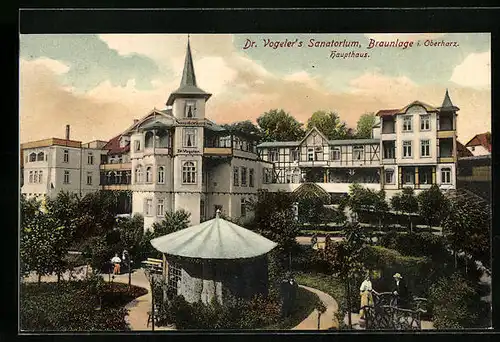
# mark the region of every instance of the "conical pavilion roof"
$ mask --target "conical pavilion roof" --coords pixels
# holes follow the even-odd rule
[[[216,218],[188,228],[150,240],[152,246],[159,251],[163,253],[182,257],[204,259],[239,259],[256,257],[267,253],[277,246],[276,243],[260,235],[221,218],[217,214]]]

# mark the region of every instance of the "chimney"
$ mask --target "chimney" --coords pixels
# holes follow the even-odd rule
[[[65,139],[68,140],[70,140],[70,125],[66,125],[66,135]]]

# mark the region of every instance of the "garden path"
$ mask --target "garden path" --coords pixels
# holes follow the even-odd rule
[[[326,312],[321,315],[320,320],[320,330],[326,330],[330,328],[338,328],[339,325],[336,318],[336,314],[338,310],[338,305],[335,299],[328,294],[316,289],[302,285],[298,285],[301,287],[317,295],[326,307]],[[298,325],[291,330],[318,330],[318,313],[315,309],[309,316]]]

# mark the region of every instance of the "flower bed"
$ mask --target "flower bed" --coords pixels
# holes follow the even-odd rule
[[[125,318],[128,313],[124,306],[133,299],[147,293],[146,289],[134,286],[128,291],[128,284],[105,284],[99,283],[95,280],[66,281],[47,283],[25,283],[21,285],[20,294],[20,323],[22,331],[122,331],[129,330]]]

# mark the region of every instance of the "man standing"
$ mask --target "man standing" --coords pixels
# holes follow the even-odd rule
[[[403,308],[407,306],[408,298],[408,292],[407,287],[403,280],[403,278],[400,273],[396,273],[393,277],[395,281],[395,283],[393,289],[393,293],[395,297],[395,306]]]
[[[115,255],[111,260],[112,263],[114,263],[114,267],[113,274],[120,274],[120,266],[121,260],[118,256],[118,254],[115,254]]]

